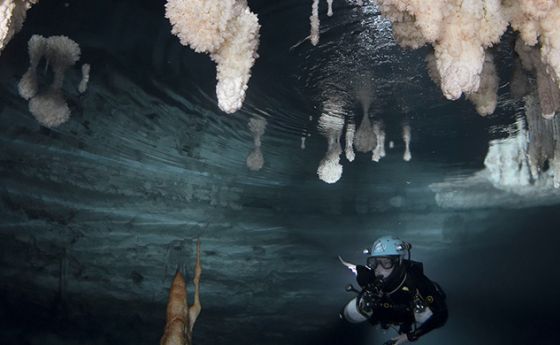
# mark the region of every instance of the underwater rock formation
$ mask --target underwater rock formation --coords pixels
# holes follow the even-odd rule
[[[184,276],[179,270],[177,270],[170,289],[167,307],[166,326],[165,324],[164,333],[160,341],[160,345],[192,345],[192,333],[195,322],[201,312],[200,293],[199,289],[200,285],[200,277],[202,270],[200,262],[200,241],[197,239],[195,271],[193,281],[195,289],[194,294],[194,301],[192,305],[188,306],[186,284]]]
[[[4,48],[9,42],[13,36],[15,34],[20,31],[26,18],[27,11],[35,4],[39,2],[39,0],[3,0],[0,4],[0,55]]]
[[[232,113],[240,109],[244,101],[248,81],[251,75],[251,69],[258,55],[257,51],[259,43],[259,31],[260,27],[257,16],[251,12],[245,0],[229,0],[217,1],[195,0],[191,1],[169,0],[166,5],[166,16],[172,24],[172,33],[178,36],[182,44],[190,47],[197,52],[208,53],[213,61],[217,63],[217,81],[216,92],[220,109],[227,113]]]
[[[29,101],[29,110],[41,125],[51,128],[57,127],[67,121],[70,117],[71,113],[63,94],[62,88],[66,71],[76,63],[80,58],[81,50],[77,43],[65,36],[53,36],[46,38],[39,35],[33,35],[28,42],[28,48],[30,60],[30,66],[19,82],[18,87],[20,96]],[[46,65],[52,68],[54,75],[53,81],[47,90],[39,91],[39,76],[37,72],[37,68],[42,58],[46,59]]]

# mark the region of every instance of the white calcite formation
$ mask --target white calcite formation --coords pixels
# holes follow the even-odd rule
[[[24,99],[29,100],[29,109],[32,114],[41,125],[51,128],[57,127],[67,121],[70,117],[70,110],[67,104],[62,91],[63,83],[66,71],[71,67],[79,60],[81,51],[77,43],[65,36],[53,36],[46,38],[39,35],[33,35],[28,43],[28,47],[30,59],[30,66],[21,79],[18,85],[18,90],[20,94]],[[37,69],[39,63],[43,58],[47,60],[47,64],[53,71],[54,77],[51,85],[45,90],[39,90],[38,76]]]
[[[547,72],[556,84],[560,86],[560,28],[558,24],[560,21],[560,3],[556,0],[508,0],[504,2],[505,9],[510,21],[511,27],[519,32],[521,38],[526,45],[531,46],[535,46],[540,45],[540,59],[546,67]]]
[[[319,0],[313,0],[312,5],[312,13],[310,17],[310,24],[311,28],[310,35],[310,39],[311,43],[315,46],[318,44],[319,40],[319,27],[320,25],[318,8],[319,4]]]
[[[403,127],[403,131],[402,133],[403,137],[403,141],[405,145],[405,150],[403,154],[403,160],[409,162],[412,158],[411,152],[410,150],[411,132],[411,128],[409,124],[405,124]]]
[[[497,95],[499,80],[496,70],[492,54],[488,52],[485,54],[483,67],[480,75],[479,86],[477,90],[471,93],[466,93],[466,98],[471,101],[480,115],[485,116],[493,113],[497,104]],[[425,57],[429,77],[437,84],[440,84],[441,80],[440,73],[437,67],[437,63],[435,55],[430,53]]]
[[[485,168],[471,176],[451,179],[430,185],[431,189],[436,193],[436,201],[440,207],[453,208],[466,208],[507,207],[515,208],[527,206],[557,204],[560,200],[560,117],[546,119],[542,117],[538,99],[535,92],[524,97],[525,105],[525,117],[519,117],[514,127],[510,129],[508,137],[490,141],[488,152],[484,161]]]
[[[485,115],[491,114],[495,108],[498,81],[492,57],[486,50],[498,42],[509,25],[520,33],[521,40],[528,46],[539,46],[539,57],[544,67],[542,71],[548,75],[552,84],[560,85],[560,30],[557,24],[560,20],[560,6],[557,0],[471,0],[467,1],[455,0],[377,0],[380,11],[392,21],[394,38],[403,47],[415,49],[427,44],[433,46],[434,54],[430,62],[430,74],[440,87],[446,99],[456,100],[464,94],[474,103],[478,113]],[[242,106],[252,65],[257,57],[260,27],[256,15],[250,12],[246,0],[227,0],[221,1],[199,0],[186,1],[178,0],[167,0],[166,14],[173,26],[172,32],[180,38],[182,44],[191,46],[195,51],[208,53],[217,64],[217,93],[219,106],[224,112],[233,113]],[[319,41],[319,0],[312,0],[310,23],[310,42],[316,46]],[[327,0],[328,16],[332,15],[332,0]],[[552,116],[547,108],[543,107],[546,116]],[[361,136],[359,128],[356,134],[359,144]]]
[[[21,97],[28,100],[37,94],[38,91],[37,68],[41,60],[46,55],[47,41],[43,36],[37,35],[33,35],[28,42],[28,52],[30,60],[30,65],[28,69],[21,78],[18,84],[18,91]]]
[[[317,173],[321,180],[328,183],[335,183],[341,178],[343,169],[342,165],[340,163],[340,157],[342,150],[340,141],[344,125],[344,119],[341,106],[336,101],[325,101],[323,112],[319,119],[318,126],[318,130],[327,140],[328,146],[327,151],[324,157],[321,161],[318,168]]]
[[[356,124],[348,122],[346,126],[345,141],[345,155],[348,161],[352,162],[355,158],[355,153],[353,148],[355,129],[355,125]]]
[[[543,77],[539,78],[541,84],[545,82],[560,85],[560,3],[556,0],[471,0],[467,1],[453,0],[436,0],[432,1],[410,0],[378,0],[380,11],[392,21],[394,38],[403,47],[415,49],[426,44],[432,45],[435,54],[427,58],[429,74],[436,83],[440,86],[445,97],[454,101],[464,94],[474,103],[481,116],[491,114],[495,108],[496,91],[498,82],[492,59],[485,50],[498,42],[509,25],[520,34],[520,40],[528,46],[539,47],[537,55],[543,66],[539,73],[545,73],[550,81]],[[552,116],[551,108],[543,107],[543,113],[548,116]],[[551,86],[541,86],[549,90]]]
[[[166,6],[166,16],[172,24],[172,33],[179,37],[181,44],[189,46],[197,52],[208,53],[213,61],[217,63],[217,81],[216,92],[220,109],[227,113],[232,113],[240,109],[244,101],[248,82],[251,75],[251,69],[258,55],[259,35],[260,26],[257,16],[251,12],[245,0],[224,0],[220,1],[204,0],[168,0]]]
[[[484,161],[484,165],[488,173],[487,176],[491,183],[498,188],[505,188],[519,186],[526,186],[531,184],[531,174],[527,152],[528,148],[528,135],[527,131],[524,127],[524,121],[518,119],[515,130],[511,136],[504,139],[490,140],[488,152]]]
[[[4,48],[15,34],[21,29],[26,18],[27,11],[40,0],[2,0],[0,3],[0,54]]]
[[[372,161],[378,162],[381,158],[385,157],[386,153],[385,148],[385,132],[381,121],[375,121],[373,124],[373,131],[377,139],[376,146],[372,152]]]

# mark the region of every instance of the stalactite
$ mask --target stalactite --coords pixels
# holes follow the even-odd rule
[[[30,60],[30,65],[29,67],[20,80],[18,84],[18,91],[21,97],[28,100],[35,96],[39,90],[38,89],[38,82],[37,69],[41,59],[45,57],[48,42],[43,36],[37,35],[33,35],[28,42],[28,52]]]
[[[334,183],[338,181],[342,175],[342,166],[340,163],[340,155],[342,152],[340,141],[344,125],[344,119],[342,109],[340,105],[337,101],[330,100],[325,103],[323,111],[319,119],[318,128],[319,132],[327,139],[328,146],[327,151],[323,159],[320,163],[317,172],[320,179],[328,183]]]
[[[311,25],[310,39],[311,43],[315,46],[318,44],[319,40],[319,25],[320,25],[318,8],[319,6],[319,0],[313,0],[312,7],[312,13],[310,17],[310,27]]]
[[[409,124],[405,124],[403,127],[403,134],[402,132],[403,137],[403,141],[405,145],[405,150],[403,156],[403,160],[408,162],[409,161],[410,161],[412,157],[410,149],[411,133],[411,129]]]
[[[327,16],[329,16],[329,17],[333,15],[332,4],[333,4],[333,0],[327,0],[328,9]]]
[[[91,66],[88,64],[83,64],[81,69],[82,71],[82,78],[79,84],[78,89],[79,93],[84,93],[87,89],[88,84],[90,75],[90,70]]]
[[[373,131],[375,134],[377,139],[377,143],[375,148],[372,153],[372,161],[378,162],[382,158],[386,155],[385,148],[385,133],[382,122],[380,121],[375,121],[373,124]]]
[[[169,20],[172,26],[172,33],[179,37],[181,44],[189,46],[197,52],[209,53],[211,58],[217,65],[217,79],[216,92],[220,109],[227,113],[233,113],[242,107],[248,82],[251,76],[251,69],[258,56],[259,34],[260,26],[257,16],[252,13],[244,0],[225,0],[209,2],[205,0],[168,0],[165,6],[166,10],[165,15]]]
[[[428,2],[416,0],[379,0],[379,6],[382,13],[392,21],[394,35],[397,42],[404,47],[415,49],[427,43],[434,47],[435,67],[438,71],[437,79],[431,72],[432,78],[437,80],[445,97],[452,100],[457,99],[464,93],[473,95],[479,89],[485,57],[484,49],[489,47],[498,42],[507,27],[509,18],[499,0],[475,0],[467,2],[455,0],[437,0]]]
[[[264,164],[264,160],[263,155],[261,149],[261,139],[266,129],[267,121],[263,118],[255,117],[251,118],[248,124],[249,129],[253,136],[254,145],[253,149],[246,159],[246,163],[248,168],[253,171],[257,171],[261,169]]]
[[[346,127],[345,142],[345,155],[348,161],[352,162],[355,158],[355,153],[353,149],[354,138],[355,130],[355,124],[353,123],[347,123]]]
[[[328,148],[324,158],[320,163],[317,173],[320,179],[328,183],[334,183],[338,181],[342,175],[342,171],[343,169],[340,163],[340,156],[341,152],[340,143],[340,136],[334,131],[330,131],[326,136],[328,144]]]

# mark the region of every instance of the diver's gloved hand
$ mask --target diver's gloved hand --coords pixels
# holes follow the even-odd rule
[[[358,284],[363,288],[372,283],[375,279],[375,275],[374,271],[365,266],[361,265],[357,265],[356,268],[357,274],[356,279]]]
[[[362,292],[359,296],[358,304],[358,308],[360,312],[364,315],[371,316],[375,308],[378,307],[379,302],[377,297],[373,292],[366,289],[362,291]]]

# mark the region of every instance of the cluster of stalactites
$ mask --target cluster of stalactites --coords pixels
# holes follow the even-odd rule
[[[168,0],[166,6],[166,16],[172,24],[172,33],[179,37],[181,44],[189,46],[197,52],[208,53],[213,61],[217,63],[217,81],[216,92],[220,109],[227,113],[232,113],[241,108],[244,100],[248,82],[251,75],[251,69],[258,55],[259,35],[260,26],[257,16],[250,11],[246,0],[192,0],[188,1],[180,0]]]
[[[320,21],[319,18],[319,0],[312,0],[312,7],[310,19],[310,26],[311,28],[309,37],[311,42],[314,46],[318,44],[319,40]],[[327,0],[327,16],[333,16],[333,11],[332,7],[333,3],[333,0]],[[357,0],[357,6],[363,6],[363,0]]]
[[[246,162],[248,168],[253,171],[258,171],[263,167],[264,163],[264,158],[261,149],[261,139],[266,129],[267,122],[264,118],[260,117],[254,117],[250,119],[248,124],[249,130],[253,137],[254,148],[247,157]]]
[[[16,33],[21,29],[26,18],[27,11],[40,0],[2,0],[0,3],[0,53]]]
[[[532,92],[524,97],[525,103],[525,116],[519,116],[516,122],[516,126],[510,130],[511,134],[508,138],[494,140],[489,143],[489,149],[484,162],[488,180],[497,188],[506,190],[519,191],[519,187],[549,189],[552,185],[555,189],[560,187],[560,116],[549,119],[544,118],[540,109],[538,97],[536,92]]]
[[[372,82],[373,78],[368,78],[361,81],[356,93],[356,97],[362,108],[363,115],[358,130],[354,132],[354,127],[353,123],[347,124],[346,141],[346,156],[349,161],[353,161],[354,157],[354,147],[358,152],[365,153],[372,152],[371,160],[377,162],[386,155],[385,146],[385,134],[383,122],[380,120],[370,120],[369,111],[374,101],[373,96],[373,87]],[[411,160],[410,145],[411,133],[409,123],[403,124],[403,139],[405,146],[405,151],[403,158],[406,162]]]
[[[65,36],[53,36],[46,38],[39,35],[33,35],[28,42],[28,49],[30,60],[30,66],[20,80],[18,86],[18,90],[21,97],[29,101],[29,109],[32,114],[41,125],[51,128],[59,126],[68,120],[71,114],[62,90],[65,73],[70,68],[80,59],[81,52],[78,44],[72,40]],[[46,65],[52,69],[54,77],[52,83],[45,89],[39,90],[39,74],[37,69],[42,58],[46,60]],[[89,77],[89,65],[82,67],[83,79],[79,87],[80,92],[85,91]]]
[[[382,13],[392,21],[394,37],[401,46],[414,49],[429,43],[434,47],[434,56],[428,58],[428,68],[432,77],[440,86],[445,97],[454,100],[465,94],[475,105],[478,112],[483,116],[492,113],[495,108],[498,82],[493,60],[486,49],[497,43],[509,24],[519,32],[524,43],[530,46],[540,45],[540,59],[544,65],[544,69],[556,84],[560,86],[560,9],[560,5],[557,0],[504,0],[472,0],[468,1],[452,0],[377,0]]]
[[[386,138],[383,122],[379,120],[370,121],[366,112],[365,112],[358,130],[356,132],[356,126],[351,117],[345,117],[341,106],[331,101],[326,101],[318,123],[318,130],[327,140],[327,151],[320,163],[317,172],[320,179],[328,183],[335,183],[342,177],[343,167],[340,161],[341,155],[343,151],[341,143],[343,132],[345,136],[345,157],[350,162],[354,161],[355,157],[355,151],[366,153],[371,152],[371,157],[372,161],[379,162],[380,159],[386,156],[385,144]],[[411,139],[411,127],[409,123],[405,122],[402,127],[402,138],[404,146],[403,160],[409,162],[412,158],[410,147]],[[367,106],[363,110],[367,111]]]

